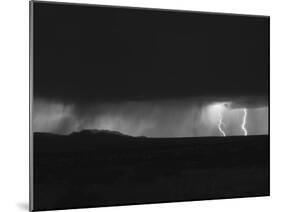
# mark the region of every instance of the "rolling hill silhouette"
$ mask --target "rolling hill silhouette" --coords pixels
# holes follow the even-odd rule
[[[84,130],[67,135],[59,135],[44,133],[34,133],[34,195],[36,206],[39,210],[68,208],[89,207],[177,201],[256,196],[269,195],[269,135],[250,136],[208,137],[186,138],[163,138],[133,137],[113,131],[99,130]]]

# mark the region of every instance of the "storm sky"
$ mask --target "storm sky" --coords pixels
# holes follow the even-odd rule
[[[34,99],[33,104],[33,131],[38,132],[49,132],[65,134],[86,129],[109,129],[136,136],[141,135],[155,137],[212,136],[220,136],[217,126],[219,112],[223,113],[224,128],[227,135],[242,135],[241,126],[244,108],[248,110],[247,125],[249,135],[268,134],[269,55],[269,21],[267,17],[255,16],[229,15],[189,12],[174,12],[170,11],[93,6],[74,5],[34,2],[34,61],[33,84]],[[220,112],[213,105],[226,103],[229,105]]]

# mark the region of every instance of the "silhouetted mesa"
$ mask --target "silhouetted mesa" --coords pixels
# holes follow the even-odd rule
[[[38,210],[87,207],[162,202],[225,198],[269,195],[269,135],[251,136],[179,138],[155,138],[126,136],[117,132],[93,130],[86,130],[68,135],[59,135],[44,133],[34,133],[34,190],[35,206]]]
[[[85,129],[87,130],[83,130],[79,132],[75,132],[71,134],[98,134],[103,135],[101,134],[105,135],[107,134],[110,135],[115,135],[124,136],[128,136],[132,137],[132,136],[124,134],[118,131],[109,130],[101,129]]]

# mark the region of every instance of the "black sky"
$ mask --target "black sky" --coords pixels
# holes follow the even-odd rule
[[[157,10],[118,8],[78,5],[71,5],[36,2],[34,6],[34,92],[35,98],[51,99],[73,103],[84,103],[145,100],[180,99],[194,97],[213,97],[268,96],[269,40],[269,18],[265,17],[211,14],[190,12],[177,12]]]

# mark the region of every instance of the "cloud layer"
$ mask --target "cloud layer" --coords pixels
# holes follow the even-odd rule
[[[242,105],[239,103],[229,103],[225,104],[222,102],[190,100],[179,100],[147,101],[135,102],[105,103],[82,105],[66,104],[54,101],[49,101],[42,99],[35,99],[33,107],[33,132],[47,132],[61,134],[67,134],[85,129],[102,129],[118,131],[122,133],[134,136],[163,137],[187,137],[210,136],[221,136],[218,126],[219,120],[219,112],[222,115],[223,129],[227,135],[243,135],[244,133],[241,127],[244,113],[242,109],[247,108],[247,120],[246,127],[249,135],[268,134],[268,107],[265,105]]]

